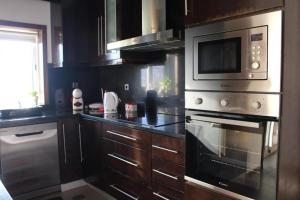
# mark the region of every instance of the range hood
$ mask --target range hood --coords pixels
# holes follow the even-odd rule
[[[130,38],[114,42],[108,43],[107,46],[107,50],[121,50],[144,51],[150,51],[167,50],[176,49],[184,47],[184,1],[180,0],[142,0],[142,35],[137,37]]]

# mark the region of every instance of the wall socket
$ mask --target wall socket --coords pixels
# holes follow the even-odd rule
[[[129,91],[129,84],[124,84],[124,89],[125,91]]]

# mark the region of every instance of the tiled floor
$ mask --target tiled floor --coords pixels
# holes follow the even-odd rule
[[[116,200],[106,193],[99,190],[97,190],[89,186],[83,186],[81,187],[63,192],[58,194],[54,194],[46,197],[43,197],[35,199],[33,200]]]

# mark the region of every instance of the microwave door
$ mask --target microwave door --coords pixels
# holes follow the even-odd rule
[[[247,65],[248,67],[248,30],[241,30],[237,31],[224,33],[212,34],[213,35],[195,37],[193,41],[194,41],[194,80],[198,80],[213,79],[217,80],[232,79],[243,79],[248,78]]]

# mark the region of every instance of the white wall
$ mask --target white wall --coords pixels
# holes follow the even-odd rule
[[[47,25],[47,37],[48,57],[48,63],[52,63],[51,40],[51,24],[50,3],[45,1],[39,0],[0,0],[0,18],[1,20],[5,20],[17,22],[21,22],[42,25]]]

